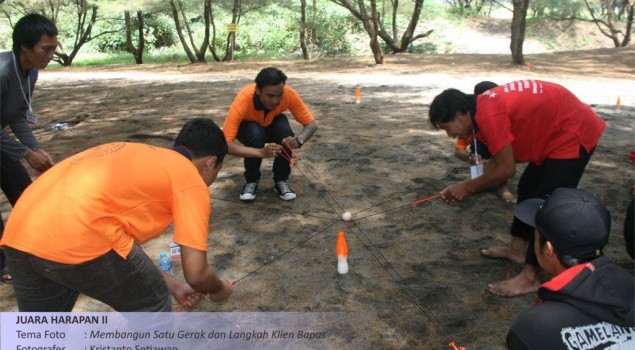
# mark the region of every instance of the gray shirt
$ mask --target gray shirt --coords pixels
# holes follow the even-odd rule
[[[14,159],[18,160],[25,157],[32,149],[39,148],[39,144],[35,138],[31,129],[26,120],[26,113],[28,110],[28,105],[25,100],[25,96],[30,100],[35,84],[38,77],[38,71],[37,67],[31,68],[28,72],[28,77],[24,77],[19,66],[16,66],[12,52],[2,52],[0,55],[0,121],[1,125],[0,134],[0,148],[2,149],[3,155],[7,155]],[[4,131],[7,124],[19,141],[10,134]],[[18,62],[20,58],[16,55]]]

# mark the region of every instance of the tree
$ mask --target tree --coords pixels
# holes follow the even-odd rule
[[[306,7],[307,5],[306,0],[300,0],[301,7],[300,8],[301,15],[300,24],[300,31],[299,36],[302,53],[305,60],[311,60],[311,55],[307,47],[307,42],[306,35],[308,26],[306,20]],[[315,10],[315,0],[313,2]]]
[[[487,14],[491,11],[491,7],[496,0],[446,0],[445,2],[449,4],[451,8],[460,13],[470,13],[477,14],[482,13]],[[486,9],[486,5],[490,5],[488,9]]]
[[[378,37],[379,29],[379,17],[377,13],[377,7],[376,0],[370,0],[370,6],[365,5],[363,0],[357,0],[357,4],[352,2],[356,0],[330,0],[333,2],[347,9],[357,18],[361,21],[370,39],[370,43],[369,44],[375,60],[375,63],[379,64],[383,63],[383,52],[379,43]]]
[[[204,36],[203,42],[197,47],[194,40],[194,34],[189,24],[186,11],[181,0],[169,0],[169,3],[172,13],[178,35],[184,50],[191,63],[201,62],[205,62],[205,54],[209,45],[211,16],[211,0],[204,0],[204,4],[203,15],[205,23]],[[180,18],[182,19],[192,47],[191,49],[184,36]],[[195,53],[191,53],[193,49]]]
[[[98,19],[98,7],[95,3],[84,0],[63,0],[55,1],[33,0],[12,1],[13,10],[21,16],[30,13],[39,13],[49,18],[60,30],[59,50],[55,53],[54,61],[64,66],[71,66],[73,61],[80,50],[87,43],[104,34],[116,32],[116,30],[101,32],[93,36],[92,32],[94,25]]]
[[[615,47],[625,47],[630,43],[634,14],[635,0],[623,0],[619,1],[611,0],[599,0],[600,5],[605,15],[606,20],[599,18],[595,11],[591,1],[585,0],[584,1],[593,21],[601,32],[604,35],[612,40]],[[626,12],[627,16],[624,30],[619,29],[619,18],[622,12]],[[615,13],[616,8],[618,8],[620,12]]]
[[[511,26],[511,40],[510,47],[512,56],[512,60],[514,64],[520,65],[524,64],[523,46],[526,28],[526,17],[530,0],[512,0],[513,6],[513,14]]]
[[[136,64],[143,64],[143,52],[145,47],[144,28],[144,24],[143,15],[142,11],[137,11],[138,40],[138,45],[136,48],[132,40],[132,23],[130,15],[130,11],[126,10],[124,13],[125,17],[126,35],[126,51],[130,52],[134,57]]]
[[[398,27],[399,21],[398,14],[404,10],[400,5],[399,0],[391,0],[387,11],[378,12],[378,7],[377,0],[369,0],[367,5],[364,0],[330,0],[333,2],[349,10],[356,18],[360,20],[369,36],[371,50],[375,58],[376,63],[381,63],[383,60],[383,53],[377,37],[379,37],[393,53],[406,52],[415,40],[426,37],[431,34],[433,29],[418,35],[414,35],[423,6],[424,0],[414,0],[412,10],[408,24],[401,37],[402,38],[398,38]],[[382,0],[382,8],[386,9],[386,0]],[[390,30],[387,30],[387,25],[390,25]]]

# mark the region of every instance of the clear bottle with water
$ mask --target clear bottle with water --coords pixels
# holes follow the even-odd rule
[[[167,252],[161,252],[160,255],[160,259],[159,264],[161,271],[162,271],[171,275],[174,276],[174,271],[173,271],[171,258],[167,255]]]

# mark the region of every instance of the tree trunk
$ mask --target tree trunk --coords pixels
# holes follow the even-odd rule
[[[378,38],[379,26],[379,16],[377,12],[376,0],[371,0],[371,14],[370,23],[368,23],[368,26],[373,28],[371,30],[367,30],[369,34],[371,39],[370,46],[374,56],[376,64],[383,64],[384,62],[383,52],[380,45]],[[363,6],[363,0],[359,0],[361,4],[360,6]]]
[[[236,30],[228,34],[226,45],[226,52],[225,56],[222,61],[224,62],[233,61],[233,55],[235,46]],[[239,19],[241,8],[241,0],[234,0],[234,5],[232,11],[232,24],[239,24]]]
[[[137,12],[138,33],[138,49],[134,44],[132,40],[132,24],[130,14],[130,12],[126,10],[124,13],[125,15],[126,37],[126,51],[132,54],[135,60],[136,64],[143,64],[143,53],[145,45],[144,32],[144,24],[141,10]]]
[[[71,66],[74,59],[83,45],[92,40],[91,36],[92,28],[97,18],[97,7],[94,5],[90,5],[91,15],[89,20],[88,17],[88,9],[89,5],[85,1],[77,2],[78,10],[78,16],[77,25],[75,33],[75,41],[73,49],[70,54],[65,55],[63,66]]]
[[[531,0],[513,0],[513,15],[511,27],[511,42],[510,47],[512,56],[512,60],[514,64],[520,65],[524,64],[523,48],[526,26],[526,18],[529,2]]]
[[[310,60],[311,57],[307,48],[306,39],[306,30],[307,26],[306,21],[306,0],[300,0],[301,7],[300,30],[300,44],[302,52],[303,58],[306,60]]]
[[[393,0],[391,10],[392,27],[388,30],[384,27],[383,22],[377,11],[376,0],[370,0],[370,6],[373,17],[369,17],[363,0],[358,0],[355,5],[353,0],[330,0],[333,2],[349,10],[355,17],[361,21],[371,40],[370,45],[376,60],[383,60],[383,54],[379,43],[377,37],[381,38],[386,45],[394,53],[407,51],[411,44],[416,40],[428,36],[434,31],[432,30],[414,37],[414,33],[423,7],[424,0],[414,0],[414,5],[412,14],[407,28],[404,32],[401,39],[397,39],[398,28],[396,19],[400,9],[398,7],[399,1]]]
[[[169,2],[172,12],[173,17],[177,31],[178,36],[181,42],[185,52],[189,59],[191,63],[196,63],[197,59],[191,51],[185,39],[180,23],[179,14],[174,2],[174,0],[169,0]]]
[[[201,62],[205,62],[205,54],[209,45],[210,36],[211,14],[211,0],[204,0],[204,19],[205,25],[204,38],[199,48],[196,52],[197,59]]]
[[[216,49],[215,43],[216,41],[216,27],[213,12],[213,10],[211,6],[211,1],[210,3],[209,14],[211,26],[211,39],[208,44],[209,48],[210,51],[215,61],[220,62],[221,60],[220,56],[217,54]]]
[[[627,20],[625,34],[621,44],[622,47],[625,47],[630,43],[632,27],[634,17],[635,7],[635,2],[634,0],[633,4],[629,4],[625,5],[627,12]]]

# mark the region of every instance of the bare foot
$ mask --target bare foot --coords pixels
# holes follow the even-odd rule
[[[508,186],[503,186],[499,187],[497,192],[501,199],[502,199],[507,203],[516,204],[517,200],[515,196],[511,193],[507,187]]]
[[[489,291],[494,294],[504,297],[514,297],[537,292],[538,288],[539,290],[540,283],[537,279],[533,279],[529,278],[522,272],[521,274],[513,278],[493,284],[488,284]]]
[[[518,264],[522,264],[525,262],[526,254],[526,249],[521,249],[517,250],[510,246],[505,246],[501,247],[493,247],[486,249],[482,249],[481,253],[486,256],[496,258],[504,258]]]

